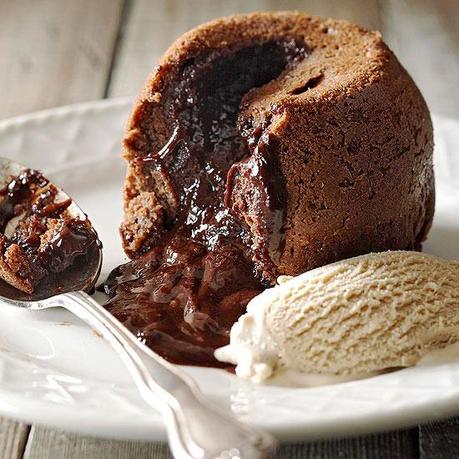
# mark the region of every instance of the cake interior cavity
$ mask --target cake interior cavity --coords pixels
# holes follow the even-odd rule
[[[170,139],[160,151],[148,152],[137,160],[141,168],[153,177],[149,224],[154,221],[154,232],[149,225],[149,243],[143,245],[143,255],[113,271],[103,288],[111,298],[106,307],[140,338],[161,355],[176,363],[218,365],[213,356],[214,349],[227,343],[231,326],[245,310],[248,301],[274,281],[273,262],[282,243],[282,228],[285,206],[282,180],[276,168],[275,157],[270,155],[269,137],[260,132],[250,137],[244,136],[245,130],[237,124],[241,99],[251,89],[265,85],[306,56],[305,46],[293,40],[277,40],[235,50],[222,50],[189,60],[182,65],[178,77],[162,95],[170,130]],[[125,245],[129,247],[142,230],[141,216],[134,229],[124,228]]]

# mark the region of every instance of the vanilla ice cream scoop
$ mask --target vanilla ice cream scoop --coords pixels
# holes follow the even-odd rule
[[[261,293],[249,303],[247,311],[232,328],[229,345],[215,351],[217,359],[235,364],[237,376],[260,382],[287,370],[295,373],[342,377],[350,379],[372,374],[389,369],[415,365],[425,355],[459,341],[459,262],[443,260],[433,256],[416,252],[395,251],[365,255],[345,260],[310,271],[293,278],[280,278],[278,285]]]

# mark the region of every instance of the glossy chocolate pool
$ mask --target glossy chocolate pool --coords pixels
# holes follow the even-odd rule
[[[171,183],[170,199],[176,201],[178,209],[173,215],[157,215],[159,223],[153,241],[147,248],[148,252],[135,260],[114,270],[103,287],[110,297],[107,308],[150,347],[169,360],[177,363],[219,366],[213,355],[214,349],[228,343],[230,327],[245,310],[247,302],[275,280],[272,264],[282,243],[283,210],[285,206],[284,189],[268,137],[244,138],[244,129],[236,125],[242,97],[252,88],[261,86],[280,75],[282,71],[304,57],[306,53],[304,46],[292,40],[270,42],[242,49],[219,51],[203,57],[189,60],[182,66],[177,83],[163,94],[168,119],[173,127],[172,137],[162,150],[142,158],[144,171],[160,171],[165,183]]]

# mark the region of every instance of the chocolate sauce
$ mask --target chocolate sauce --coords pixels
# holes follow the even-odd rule
[[[24,204],[28,203],[31,196],[33,188],[44,188],[49,182],[37,171],[31,170],[27,170],[23,173],[11,181],[7,186],[0,191],[0,196],[5,196],[0,203],[0,232],[4,233],[8,223],[12,218],[21,213],[22,210],[26,210]]]
[[[163,207],[162,224],[143,247],[144,255],[112,272],[103,289],[111,296],[107,308],[148,345],[169,360],[178,363],[218,366],[213,354],[214,349],[227,344],[231,326],[245,310],[247,303],[274,281],[274,262],[283,242],[281,236],[285,205],[283,187],[268,136],[260,142],[243,138],[236,123],[242,97],[252,88],[261,86],[280,75],[285,68],[305,56],[305,47],[294,41],[274,41],[236,50],[221,50],[206,56],[190,59],[180,69],[177,84],[164,93],[166,115],[172,127],[170,139],[159,152],[151,152],[137,160],[146,177],[159,176],[164,188],[172,189],[168,200],[175,205]],[[244,207],[240,195],[249,194],[251,202]],[[245,182],[238,181],[237,175],[247,176]]]
[[[84,256],[92,245],[100,243],[95,232],[88,220],[83,220],[70,216],[67,210],[73,201],[69,198],[58,200],[59,190],[39,172],[35,170],[28,169],[12,180],[0,193],[3,198],[0,202],[1,255],[3,260],[4,266],[16,276],[27,283],[28,294],[32,292],[37,283],[47,275],[61,272],[73,264],[78,257]],[[6,235],[8,224],[14,217],[19,218],[11,234]],[[14,249],[15,259],[5,256]]]

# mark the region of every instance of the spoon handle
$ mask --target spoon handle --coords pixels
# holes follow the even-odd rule
[[[49,306],[61,306],[73,313],[103,335],[116,351],[134,380],[142,396],[147,403],[162,413],[166,426],[171,450],[175,457],[182,459],[200,458],[204,459],[265,458],[275,449],[276,441],[271,435],[243,424],[206,401],[192,379],[182,370],[166,361],[143,344],[123,325],[103,307],[83,291],[60,294],[52,298]]]

